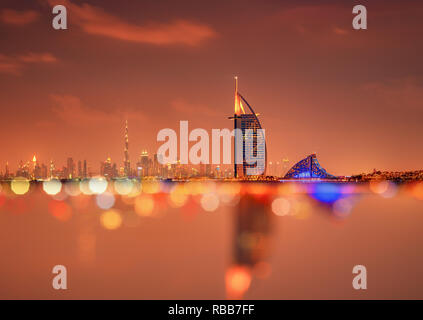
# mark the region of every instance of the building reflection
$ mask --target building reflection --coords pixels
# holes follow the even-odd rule
[[[226,290],[228,299],[242,299],[250,286],[254,276],[260,277],[267,276],[270,272],[270,265],[266,260],[269,253],[274,215],[270,209],[271,198],[267,195],[253,195],[247,194],[242,196],[238,204],[234,209],[233,260],[226,273]]]

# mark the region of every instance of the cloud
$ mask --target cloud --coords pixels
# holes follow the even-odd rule
[[[21,26],[29,24],[34,22],[39,19],[39,14],[38,12],[33,10],[19,11],[11,9],[3,9],[0,13],[0,21],[1,21],[6,24]]]
[[[63,0],[59,3],[65,5],[68,11],[72,13],[72,23],[77,25],[88,34],[103,36],[119,40],[138,43],[144,43],[158,45],[167,45],[180,44],[192,46],[198,45],[204,41],[216,36],[216,32],[207,25],[191,22],[187,20],[177,20],[166,23],[153,23],[142,26],[131,24],[121,19],[106,12],[101,8],[87,4],[76,5],[67,0]],[[51,6],[59,4],[56,0],[47,0]]]
[[[51,54],[49,53],[29,53],[27,54],[18,56],[18,60],[24,63],[48,63],[57,62],[57,58]]]
[[[342,28],[336,27],[334,27],[333,30],[334,33],[338,35],[346,35],[350,32],[347,30]]]
[[[4,55],[0,55],[0,73],[16,75],[18,75],[21,73],[22,65],[16,61]]]
[[[23,55],[13,56],[7,56],[0,53],[0,73],[8,74],[13,75],[20,75],[25,67],[26,65],[33,64],[37,64],[44,63],[44,64],[57,62],[57,58],[50,53],[28,53]]]
[[[100,126],[98,127],[106,128],[111,125],[117,123],[121,123],[125,119],[131,119],[131,121],[140,122],[146,121],[146,116],[138,111],[117,109],[111,112],[92,108],[83,104],[80,99],[80,98],[73,95],[67,95],[51,94],[50,98],[53,103],[51,111],[63,123],[74,126],[95,127]]]

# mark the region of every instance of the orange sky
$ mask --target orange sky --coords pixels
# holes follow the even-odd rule
[[[292,164],[308,154],[317,152],[321,164],[331,173],[340,175],[357,173],[375,168],[390,170],[422,169],[423,99],[423,4],[418,1],[363,1],[368,10],[368,31],[354,31],[351,26],[353,1],[104,1],[64,1],[46,0],[18,2],[11,0],[3,0],[0,9],[0,109],[2,114],[0,164],[3,170],[7,159],[14,170],[19,160],[30,160],[35,152],[40,161],[49,162],[52,158],[60,167],[68,156],[87,160],[94,171],[108,155],[120,165],[123,159],[124,120],[128,118],[131,162],[136,161],[143,148],[154,154],[157,149],[156,134],[162,128],[178,128],[180,120],[189,120],[191,129],[201,127],[206,129],[231,127],[233,123],[226,119],[233,111],[233,75],[239,75],[240,91],[259,113],[268,139],[269,160],[276,161],[288,156]],[[65,4],[68,9],[68,30],[58,32],[52,28],[51,4]]]

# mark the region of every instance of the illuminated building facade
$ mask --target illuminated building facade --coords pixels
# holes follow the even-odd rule
[[[128,122],[126,119],[125,126],[125,139],[124,158],[124,172],[125,176],[130,176],[131,174],[130,162],[129,157],[129,145],[128,126]]]
[[[149,157],[148,152],[145,150],[144,149],[141,153],[139,161],[137,164],[137,174],[139,177],[143,177],[147,176],[152,175],[152,161]]]
[[[336,179],[337,177],[328,173],[325,169],[321,167],[317,159],[316,154],[312,154],[307,157],[296,164],[288,171],[284,178],[287,179],[306,179],[310,178],[331,179]]]
[[[72,157],[68,157],[67,159],[66,176],[67,179],[71,179],[75,178],[75,166],[74,161]]]
[[[238,91],[238,80],[235,76],[235,109],[234,116],[229,118],[234,120],[234,129],[241,129],[242,139],[242,150],[238,150],[237,143],[234,143],[234,178],[242,178],[247,176],[261,176],[266,174],[266,167],[267,149],[265,143],[265,139],[260,122],[256,114],[250,105]],[[247,162],[248,157],[247,152],[248,150],[252,150],[253,154],[252,155],[257,160],[256,163],[251,164]],[[242,163],[235,163],[239,153],[242,153]],[[250,113],[245,112],[243,104],[244,102],[248,108]],[[262,139],[263,143],[262,144],[258,143],[258,139]]]
[[[117,167],[115,163],[112,164],[112,161],[110,157],[108,157],[101,165],[101,175],[107,178],[114,178],[118,176],[118,172]]]

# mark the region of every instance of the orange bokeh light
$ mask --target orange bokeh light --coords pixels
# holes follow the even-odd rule
[[[69,220],[71,218],[72,214],[72,210],[70,206],[65,202],[63,201],[51,200],[48,205],[48,209],[51,214],[57,219],[64,222]]]
[[[228,299],[242,299],[245,293],[250,286],[251,282],[251,272],[249,268],[244,266],[232,266],[227,270],[225,279],[226,285],[227,295]]]

